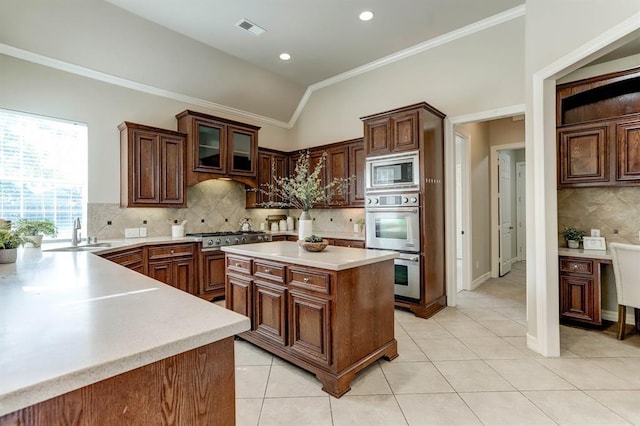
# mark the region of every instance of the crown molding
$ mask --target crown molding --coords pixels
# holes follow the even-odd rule
[[[291,117],[287,122],[256,114],[219,104],[203,99],[174,92],[102,72],[11,46],[0,42],[0,54],[2,54],[92,79],[146,93],[167,98],[217,111],[224,112],[265,124],[287,129],[293,128],[314,91],[318,90],[423,52],[525,15],[526,7],[524,4],[429,40],[327,79],[308,86]]]

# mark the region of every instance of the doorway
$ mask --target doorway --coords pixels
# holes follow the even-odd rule
[[[470,255],[470,237],[471,233],[470,216],[471,207],[469,187],[470,188],[469,178],[470,174],[469,151],[469,137],[460,133],[455,133],[455,156],[456,160],[455,177],[456,188],[455,192],[456,228],[456,288],[457,292],[470,289],[471,276]]]

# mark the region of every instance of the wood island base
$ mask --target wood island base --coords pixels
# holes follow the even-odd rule
[[[234,337],[224,339],[150,364],[78,389],[0,417],[0,426],[11,425],[156,425],[235,425],[235,388]]]

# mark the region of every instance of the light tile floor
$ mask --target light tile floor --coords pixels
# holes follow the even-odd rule
[[[244,341],[236,340],[236,393],[237,425],[465,425],[498,424],[506,425],[587,424],[603,425],[640,424],[640,336],[632,335],[619,342],[615,336],[615,324],[602,332],[561,326],[561,358],[545,358],[526,348],[525,265],[520,263],[504,278],[489,280],[474,291],[458,293],[458,308],[446,308],[430,319],[420,319],[405,311],[396,310],[395,330],[400,356],[392,362],[381,360],[360,373],[353,382],[351,391],[339,399],[328,396],[314,376]]]

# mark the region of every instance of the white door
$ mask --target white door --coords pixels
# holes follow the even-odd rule
[[[518,260],[522,261],[526,260],[526,217],[525,202],[526,192],[525,194],[526,183],[525,179],[526,173],[526,163],[522,162],[516,162],[516,184],[517,204],[516,202],[517,210],[517,254]]]
[[[462,260],[462,243],[463,245],[462,237],[463,233],[462,220],[462,164],[456,164],[456,220],[457,228],[456,257],[458,260]]]
[[[499,275],[503,276],[511,271],[511,256],[512,248],[511,239],[512,237],[511,232],[513,228],[511,221],[511,181],[510,158],[509,153],[502,151],[498,151],[498,172],[499,180],[498,191],[499,213],[500,245],[499,243],[499,259],[500,268]]]

